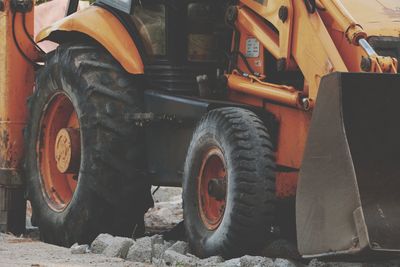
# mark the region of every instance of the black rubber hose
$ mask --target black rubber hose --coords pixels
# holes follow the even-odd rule
[[[41,49],[41,48],[34,40],[30,35],[27,29],[26,24],[26,14],[24,13],[22,13],[23,27],[25,33],[27,37],[32,44],[33,45],[43,54],[45,55],[46,53],[45,51]]]
[[[308,11],[308,12],[312,14],[316,12],[317,9],[316,0],[304,0],[306,7]]]
[[[15,29],[15,24],[16,14],[14,11],[12,18],[12,33],[13,39],[17,49],[23,58],[34,67],[35,70],[41,67],[42,66],[38,64],[28,57],[22,49],[19,44],[17,39]]]

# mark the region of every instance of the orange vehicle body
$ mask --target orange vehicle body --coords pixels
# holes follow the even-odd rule
[[[228,75],[229,99],[233,101],[261,107],[275,115],[279,124],[276,157],[278,166],[282,166],[285,171],[277,171],[277,196],[281,198],[295,196],[296,192],[298,176],[302,161],[314,104],[316,99],[321,78],[329,73],[338,72],[361,72],[360,63],[362,58],[367,56],[366,52],[356,44],[357,39],[377,35],[399,36],[399,27],[392,27],[400,23],[393,20],[397,16],[394,0],[366,2],[361,0],[353,1],[349,0],[339,1],[321,0],[317,2],[319,7],[329,12],[309,14],[303,1],[284,0],[280,1],[267,1],[263,4],[253,0],[241,0],[239,5],[236,26],[241,35],[240,40],[240,51],[245,52],[247,38],[256,38],[261,44],[259,57],[247,59],[252,68],[264,77],[269,76],[264,70],[265,52],[269,52],[276,58],[284,61],[284,71],[301,70],[304,76],[304,88],[294,88],[290,86],[270,84],[251,77],[245,78],[235,74]],[[74,14],[41,31],[35,39],[39,42],[45,40],[57,41],[52,34],[56,32],[81,32],[93,38],[103,45],[121,64],[129,73],[138,74],[145,72],[142,59],[132,38],[117,19],[109,12],[99,7],[92,6],[82,11]],[[287,17],[284,22],[277,15],[283,6],[287,11]],[[389,62],[389,71],[395,69],[397,62],[386,58]],[[246,69],[245,63],[238,59],[238,66],[242,69]],[[378,14],[373,11],[380,8],[384,11]],[[360,12],[359,5],[366,5]],[[380,68],[376,72],[388,71]]]
[[[284,97],[276,94],[263,97],[269,86],[256,82],[250,78],[246,81],[233,75],[229,78],[230,96],[231,100],[264,108],[275,115],[279,122],[279,131],[276,158],[278,166],[284,166],[294,169],[289,172],[277,172],[277,196],[283,198],[295,195],[298,181],[298,171],[301,166],[312,113],[312,107],[315,103],[320,81],[323,76],[333,72],[361,72],[360,64],[362,58],[366,53],[346,37],[347,30],[356,27],[355,31],[364,36],[380,35],[385,36],[398,36],[400,27],[393,27],[393,23],[400,26],[400,22],[394,22],[395,1],[388,1],[390,6],[383,8],[381,1],[370,1],[366,4],[362,1],[342,1],[347,8],[357,15],[356,19],[335,5],[339,1],[320,1],[319,5],[323,8],[329,7],[332,12],[322,12],[323,18],[317,13],[310,15],[302,1],[266,1],[266,5],[250,0],[242,0],[238,13],[237,26],[241,34],[240,51],[246,52],[245,40],[250,37],[256,37],[263,47],[260,51],[268,50],[274,57],[286,59],[286,69],[300,69],[305,77],[305,83],[303,88],[292,89],[293,93],[301,91],[304,97],[308,98],[310,107],[302,108],[300,102],[292,102],[294,98],[286,87]],[[263,73],[264,65],[255,62],[264,62],[264,54],[261,52],[259,58],[249,60],[250,65],[262,75],[268,76],[268,73]],[[288,9],[288,17],[284,24],[278,17],[279,9],[285,5]],[[259,16],[275,26],[279,33],[272,31]],[[367,5],[368,12],[360,11],[358,5]],[[382,7],[384,11],[380,16],[373,11]],[[239,60],[240,69],[246,69],[245,64]],[[356,21],[365,26],[365,32]],[[279,88],[274,88],[275,93],[279,93]]]
[[[16,174],[20,160],[23,154],[23,129],[27,119],[27,109],[26,105],[19,105],[21,97],[26,100],[33,91],[34,71],[21,55],[13,44],[13,38],[11,29],[12,17],[10,13],[0,17],[0,38],[2,42],[0,49],[0,61],[2,65],[0,73],[0,130],[2,137],[0,147],[0,172],[8,172]],[[36,56],[33,49],[25,39],[21,45],[25,52],[33,58]],[[33,30],[33,13],[27,15],[27,19],[30,23],[27,24],[27,28],[31,33]],[[22,24],[16,23],[16,35],[24,37]],[[19,75],[20,79],[9,79],[9,73],[14,73]],[[21,16],[17,16],[15,21],[21,21]]]
[[[117,18],[108,11],[102,8],[94,6],[92,6],[61,20],[50,26],[42,30],[36,37],[36,41],[40,42],[44,40],[49,40],[59,42],[61,42],[51,35],[57,32],[79,32],[89,36],[104,46],[120,63],[124,67],[126,71],[132,74],[142,74],[144,70],[142,59],[134,42],[125,28]]]
[[[235,28],[232,47],[236,45],[240,54],[246,54],[250,43],[256,46],[257,53],[246,60],[238,56],[236,68],[226,74],[227,100],[254,107],[273,115],[277,126],[275,152],[277,169],[276,178],[276,196],[281,199],[294,198],[299,192],[299,178],[310,132],[313,124],[313,115],[323,78],[332,73],[363,72],[397,74],[398,63],[395,58],[379,55],[365,46],[368,38],[376,36],[400,37],[400,11],[397,0],[316,0],[317,8],[323,12],[310,12],[303,1],[291,0],[270,1],[266,0],[240,0],[237,6],[231,7],[235,15],[231,25]],[[34,82],[34,71],[15,46],[10,25],[12,18],[10,10],[6,5],[6,16],[0,16],[0,36],[3,41],[0,47],[0,61],[4,64],[0,72],[0,133],[2,137],[0,145],[0,188],[5,184],[18,187],[22,184],[19,170],[24,153],[23,146],[23,131],[27,118],[27,107],[24,102],[32,93]],[[121,22],[110,12],[98,6],[91,6],[59,21],[41,31],[36,37],[37,43],[46,40],[62,43],[66,36],[88,36],[107,49],[128,73],[136,75],[145,73],[144,60],[132,36]],[[45,161],[40,167],[44,172],[45,191],[58,205],[52,207],[55,211],[62,210],[70,202],[77,184],[75,179],[79,141],[74,130],[80,129],[76,113],[67,112],[61,116],[64,124],[58,123],[53,130],[50,126],[44,133],[46,139],[53,140],[36,148]],[[272,57],[276,60],[278,72],[282,74],[297,73],[302,75],[302,84],[295,85],[272,81],[266,66]],[[44,125],[51,124],[53,115],[66,106],[70,112],[74,107],[65,99],[61,98],[54,102],[59,105],[49,107],[50,114],[42,120]],[[202,216],[213,217],[208,229],[215,229],[222,219],[223,209],[214,205],[215,209],[210,212],[206,210]],[[33,59],[37,57],[27,37],[20,37],[21,46],[27,56]],[[358,206],[356,218],[367,233],[362,210]],[[33,31],[33,11],[26,15],[28,32]],[[16,36],[24,36],[19,14],[17,15]],[[209,182],[217,174],[211,173],[202,184],[203,191],[207,191]],[[213,167],[223,173],[222,161]],[[371,64],[367,71],[362,65],[365,59]],[[314,250],[303,249],[304,254],[319,253]],[[313,228],[298,232],[304,232],[313,235]],[[331,251],[329,247],[321,249],[321,254]],[[19,73],[22,78],[16,79],[10,74]],[[360,250],[369,245],[368,239],[365,244]],[[353,196],[360,196],[355,190]],[[298,224],[307,226],[307,222]],[[328,208],[324,207],[323,215]],[[307,243],[305,237],[302,242]]]

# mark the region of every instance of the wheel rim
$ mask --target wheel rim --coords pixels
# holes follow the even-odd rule
[[[80,163],[81,144],[80,141],[80,126],[78,116],[70,99],[63,93],[58,93],[50,100],[43,113],[40,126],[40,133],[37,144],[38,158],[38,163],[41,179],[42,191],[46,197],[47,202],[50,207],[57,211],[61,211],[65,209],[71,201],[77,185]]]
[[[206,152],[203,158],[199,174],[198,183],[198,193],[199,213],[204,225],[210,230],[214,230],[218,228],[223,218],[225,210],[226,204],[227,179],[226,166],[222,151],[218,147],[213,147]]]

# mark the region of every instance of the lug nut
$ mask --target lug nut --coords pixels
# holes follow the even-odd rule
[[[287,7],[285,6],[281,6],[279,10],[279,17],[282,22],[286,22],[286,19],[287,21],[289,15],[289,11]]]
[[[308,110],[309,110],[311,106],[311,102],[309,98],[304,98],[301,100],[302,102],[303,109],[307,111]]]
[[[362,57],[361,62],[361,69],[366,72],[370,72],[371,71],[372,63],[370,58],[366,57]]]
[[[228,25],[234,25],[236,21],[238,13],[237,7],[235,6],[230,6],[227,10],[225,16],[225,20]]]

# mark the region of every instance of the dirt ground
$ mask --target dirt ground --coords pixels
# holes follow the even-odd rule
[[[0,233],[0,267],[25,266],[37,267],[60,266],[109,266],[113,267],[122,266],[153,266],[149,264],[129,261],[118,258],[107,257],[102,254],[95,254],[91,253],[83,254],[72,254],[70,249],[43,243],[38,240],[38,230],[34,228],[30,225],[30,211],[28,206],[27,228],[30,230],[25,237],[17,237]],[[151,235],[157,233],[168,231],[169,234],[180,227],[174,227],[183,220],[183,216],[181,196],[182,192],[180,188],[168,188],[162,187],[154,194],[155,206],[145,216],[146,231]],[[314,260],[309,263],[300,260],[289,250],[287,245],[277,244],[277,256],[271,256],[271,248],[269,248],[269,257],[273,257],[275,262],[271,265],[260,264],[256,266],[299,267],[307,266],[316,267],[373,267],[386,266],[391,267],[400,266],[400,259],[392,261],[373,263],[364,263],[322,262]],[[200,264],[190,266],[254,266],[250,264],[243,265],[239,263],[237,258],[218,265],[205,265]],[[289,258],[296,259],[294,262],[276,258]],[[285,248],[285,252],[281,253],[282,248]],[[187,266],[184,264],[177,266]],[[261,255],[264,257],[268,255]]]
[[[121,266],[150,266],[140,263],[128,262],[118,258],[109,258],[102,255],[92,254],[73,255],[68,248],[64,248],[51,245],[27,238],[19,238],[4,234],[0,234],[0,267],[22,266],[41,267],[60,266],[64,267],[71,266],[110,266],[114,267]]]
[[[61,267],[78,266],[150,266],[147,264],[130,262],[117,258],[109,258],[102,255],[90,254],[85,254],[73,255],[69,249],[43,243],[37,240],[38,236],[37,230],[32,230],[29,217],[31,212],[28,204],[27,216],[27,227],[31,229],[30,237],[21,238],[10,235],[0,234],[0,267],[17,266],[31,266],[36,267],[63,266]],[[171,229],[183,219],[181,204],[181,188],[160,188],[154,195],[155,207],[150,210],[145,216],[146,230],[149,232],[161,232]],[[153,191],[157,188],[153,187]]]

